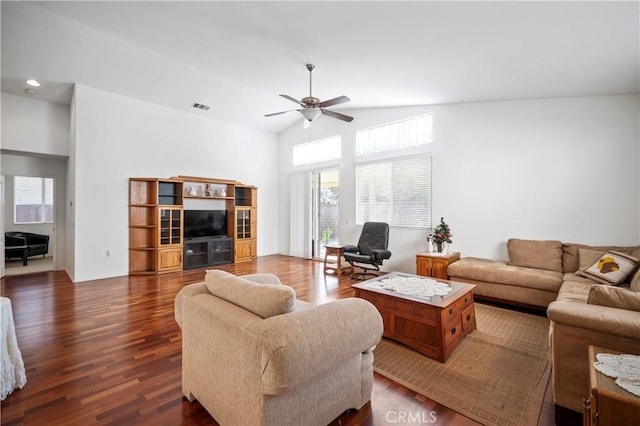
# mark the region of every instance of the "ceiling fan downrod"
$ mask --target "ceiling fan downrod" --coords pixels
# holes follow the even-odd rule
[[[310,79],[309,88],[310,86],[309,96],[311,99],[312,95],[312,72],[315,67],[315,65],[311,64],[306,64],[306,67],[310,73]]]

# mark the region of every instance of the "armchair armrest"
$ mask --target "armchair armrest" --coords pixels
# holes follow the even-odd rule
[[[179,327],[182,329],[183,309],[184,304],[186,298],[190,298],[202,294],[210,294],[210,293],[206,286],[205,282],[201,282],[199,283],[191,284],[183,287],[176,296],[174,300],[174,317]]]
[[[346,245],[344,248],[344,252],[349,253],[358,253],[359,250],[357,246],[353,245]]]
[[[12,247],[26,247],[27,245],[27,241],[25,237],[21,236],[11,235],[5,234],[5,247],[9,248]]]
[[[372,250],[373,256],[375,261],[382,263],[383,260],[388,259],[391,257],[391,252],[388,250]]]
[[[348,298],[339,300],[312,308],[269,318],[264,321],[265,328],[262,334],[263,355],[262,364],[262,391],[266,394],[280,394],[291,388],[310,382],[360,354],[372,351],[381,339],[383,330],[382,318],[375,307],[364,299]]]
[[[241,275],[240,277],[256,283],[263,284],[282,284],[280,280],[276,275],[269,273],[253,273],[255,274]]]
[[[550,304],[547,311],[548,318],[552,321],[562,324],[574,327],[591,330],[608,335],[625,337],[640,340],[640,314],[634,311],[603,306],[565,301],[555,301]]]

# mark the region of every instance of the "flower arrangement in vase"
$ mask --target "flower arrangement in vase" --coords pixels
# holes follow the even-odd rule
[[[435,243],[438,252],[443,252],[443,243],[452,243],[451,237],[453,236],[450,229],[449,225],[444,222],[444,218],[442,216],[440,223],[435,228],[432,235],[433,237],[433,242]]]

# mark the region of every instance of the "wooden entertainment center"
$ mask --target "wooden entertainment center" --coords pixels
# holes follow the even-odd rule
[[[173,178],[129,178],[129,271],[130,275],[164,273],[228,263],[254,260],[257,255],[257,187],[230,180],[185,176],[181,175]],[[227,224],[226,235],[189,239],[184,239],[184,205],[186,199],[201,200],[210,200],[226,212]]]

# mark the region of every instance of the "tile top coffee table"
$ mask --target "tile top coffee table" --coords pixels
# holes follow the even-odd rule
[[[394,272],[350,286],[355,289],[355,295],[372,303],[381,314],[384,324],[384,336],[402,343],[429,357],[444,363],[460,342],[462,337],[476,329],[476,323],[473,296],[475,285],[450,281],[433,279],[405,273]]]

